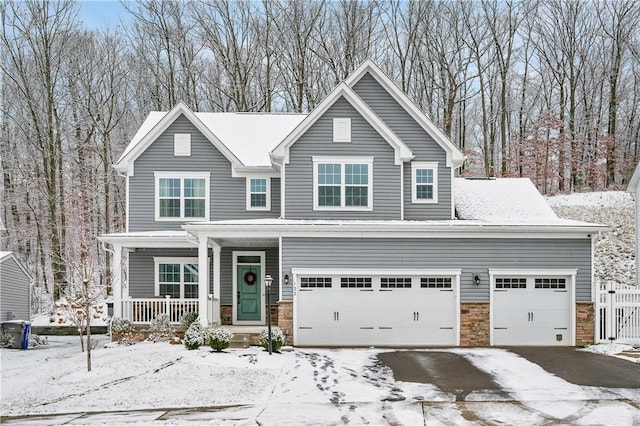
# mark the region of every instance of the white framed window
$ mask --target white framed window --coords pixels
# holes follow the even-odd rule
[[[333,142],[351,142],[351,118],[333,118]]]
[[[154,257],[155,271],[155,294],[158,296],[169,296],[172,298],[198,298],[198,258],[170,258]]]
[[[412,162],[412,203],[438,203],[438,183],[437,179],[438,175],[438,162]]]
[[[174,156],[191,156],[191,134],[180,134],[176,133],[174,136]]]
[[[313,188],[314,210],[372,210],[373,206],[373,157],[313,157]]]
[[[209,220],[210,176],[208,172],[200,173],[178,172],[155,172],[155,217],[157,221],[166,221]]]
[[[247,177],[246,184],[246,210],[262,210],[269,211],[271,210],[270,197],[270,178],[266,177]]]

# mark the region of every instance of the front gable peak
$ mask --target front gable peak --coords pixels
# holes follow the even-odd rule
[[[165,113],[161,112],[151,112],[124,152],[119,159],[114,165],[115,169],[122,173],[126,173],[131,176],[133,172],[133,164],[138,157],[164,132],[182,115],[193,124],[212,145],[222,153],[230,162],[234,168],[242,166],[242,163],[198,117],[185,103],[179,102],[169,111]]]
[[[352,89],[350,86],[343,82],[338,85],[289,135],[271,152],[271,157],[276,163],[283,164],[289,164],[289,149],[326,111],[340,99],[344,99],[377,131],[394,150],[395,154],[395,163],[398,165],[411,160],[415,156],[411,150],[369,107]]]
[[[434,140],[446,153],[447,162],[447,166],[456,168],[462,165],[465,156],[462,153],[449,139],[415,104],[371,59],[367,59],[364,63],[357,68],[345,81],[348,86],[353,88],[364,76],[368,74],[382,86],[391,96]]]

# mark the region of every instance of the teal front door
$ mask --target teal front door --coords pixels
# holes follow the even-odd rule
[[[237,321],[261,321],[261,269],[260,265],[237,265]]]

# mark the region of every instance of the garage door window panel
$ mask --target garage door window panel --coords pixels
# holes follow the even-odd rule
[[[341,288],[364,288],[368,289],[372,288],[372,277],[341,277]]]
[[[495,289],[527,289],[527,278],[495,278]]]
[[[566,279],[562,278],[535,278],[535,289],[566,289]]]
[[[448,277],[421,277],[421,288],[431,288],[448,289],[452,289],[452,279]]]
[[[380,285],[382,289],[406,288],[412,288],[412,282],[411,278],[407,277],[382,277],[380,280],[381,284]]]
[[[300,280],[300,284],[301,288],[332,288],[332,277],[302,277]]]

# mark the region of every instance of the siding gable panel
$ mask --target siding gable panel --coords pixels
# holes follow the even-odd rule
[[[134,162],[134,176],[129,177],[129,232],[160,230],[179,230],[184,222],[162,221],[155,222],[155,184],[153,172],[158,171],[179,171],[210,172],[210,220],[245,219],[278,217],[280,212],[280,185],[279,178],[271,178],[271,211],[246,211],[246,178],[232,178],[231,165],[228,159],[209,142],[185,116],[180,116]],[[191,134],[191,156],[174,156],[174,133]]]
[[[411,204],[411,163],[404,163],[404,212],[406,220],[433,220],[450,219],[452,215],[451,202],[451,168],[446,166],[446,153],[433,139],[377,81],[370,74],[366,74],[355,85],[353,89],[382,120],[390,127],[415,154],[414,161],[438,161],[438,203],[426,205]]]
[[[286,204],[286,217],[292,219],[400,219],[400,167],[394,164],[394,150],[366,120],[344,99],[338,99],[291,147],[289,153],[290,163],[285,166]],[[373,173],[373,211],[313,211],[313,156],[374,156]],[[352,138],[350,143],[333,143],[333,118],[351,118],[351,134]]]
[[[9,319],[24,320],[30,320],[30,300],[29,296],[30,288],[30,277],[26,276],[13,255],[8,255],[8,258],[3,260],[0,264],[0,275],[1,279],[0,292],[0,321],[4,321]],[[7,316],[10,311],[13,315],[13,319]]]

